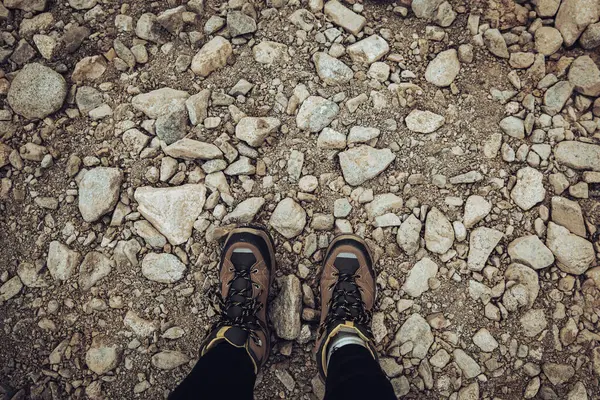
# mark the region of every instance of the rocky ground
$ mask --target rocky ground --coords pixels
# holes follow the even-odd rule
[[[600,234],[600,3],[596,0],[409,0],[355,3],[315,0],[150,1],[72,0],[3,0],[0,4],[0,286],[0,393],[1,399],[95,399],[164,398],[193,367],[200,342],[217,316],[206,290],[215,284],[219,242],[236,223],[258,223],[269,227],[277,243],[278,268],[271,311],[274,345],[271,359],[257,381],[256,399],[321,399],[324,390],[311,357],[319,315],[317,278],[324,250],[337,232],[353,232],[366,238],[377,258],[379,296],[372,324],[383,367],[399,397],[467,399],[600,399]]]

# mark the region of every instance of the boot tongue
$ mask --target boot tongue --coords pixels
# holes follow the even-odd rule
[[[246,249],[236,249],[231,257],[231,261],[234,265],[235,271],[248,271],[256,261],[254,254],[250,251],[246,251]],[[233,289],[242,293],[231,296],[231,301],[242,303],[246,301],[252,294],[251,282],[249,278],[248,279],[240,277],[234,280],[230,286],[230,290]],[[227,311],[227,315],[231,318],[239,318],[242,314],[242,309],[238,306],[231,306]]]
[[[249,334],[244,330],[238,327],[230,327],[224,334],[225,339],[230,343],[235,346],[241,347],[244,346],[247,341]]]

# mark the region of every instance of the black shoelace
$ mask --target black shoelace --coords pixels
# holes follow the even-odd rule
[[[254,284],[251,279],[251,269],[243,269],[239,270],[234,268],[234,275],[231,281],[228,282],[229,289],[227,297],[225,298],[213,288],[210,292],[213,292],[211,303],[215,309],[219,309],[219,318],[213,329],[217,329],[225,326],[230,327],[236,327],[246,332],[257,343],[261,342],[259,338],[256,334],[254,330],[263,329],[262,325],[257,315],[264,305],[256,298],[252,298],[252,287]],[[243,288],[237,288],[233,287],[234,282],[239,282],[240,278],[245,284]]]
[[[337,282],[330,286],[329,289],[334,291],[329,304],[329,312],[324,322],[319,331],[320,336],[325,330],[339,322],[346,321],[352,321],[364,328],[370,337],[372,336],[371,325],[372,313],[366,310],[365,305],[360,292],[361,288],[357,285],[355,280],[358,276],[353,274],[339,273]]]

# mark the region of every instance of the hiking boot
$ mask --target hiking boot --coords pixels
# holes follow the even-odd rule
[[[267,360],[270,350],[270,333],[267,323],[267,301],[270,287],[276,266],[274,247],[273,241],[267,231],[257,227],[243,227],[234,229],[227,237],[222,250],[219,268],[220,294],[217,299],[220,310],[220,318],[214,326],[201,347],[200,352],[201,356],[218,344],[224,341],[236,347],[245,349],[252,360],[256,374]]]
[[[321,320],[315,350],[318,368],[321,378],[325,380],[327,373],[328,358],[339,345],[353,343],[362,345],[368,349],[376,360],[377,358],[371,327],[372,313],[376,296],[376,277],[373,267],[373,260],[367,244],[360,237],[353,235],[340,235],[335,238],[329,247],[324,259],[323,269],[320,281],[321,307]]]

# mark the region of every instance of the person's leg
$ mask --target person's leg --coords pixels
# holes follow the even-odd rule
[[[385,400],[396,399],[392,386],[378,364],[376,350],[371,329],[371,316],[374,310],[376,294],[376,277],[373,260],[367,242],[354,235],[340,235],[333,240],[325,255],[322,273],[320,278],[321,320],[315,347],[317,365],[321,377],[326,383],[326,400],[372,399]]]
[[[273,241],[266,230],[251,227],[235,228],[227,238],[223,247],[219,267],[219,279],[220,295],[218,296],[220,317],[208,334],[200,348],[200,359],[190,374],[172,394],[171,398],[176,400],[199,399],[205,400],[220,399],[251,399],[255,378],[261,368],[267,361],[270,350],[270,335],[267,323],[267,304],[270,286],[276,265]]]
[[[244,348],[237,348],[226,342],[221,342],[200,358],[191,372],[185,379],[169,396],[169,400],[252,400],[254,385],[256,378],[252,361]]]
[[[366,347],[354,344],[349,344],[341,347],[332,353],[328,366],[327,372],[325,400],[362,400],[366,399],[389,400],[396,400],[393,388],[388,379],[381,369],[378,363]]]

